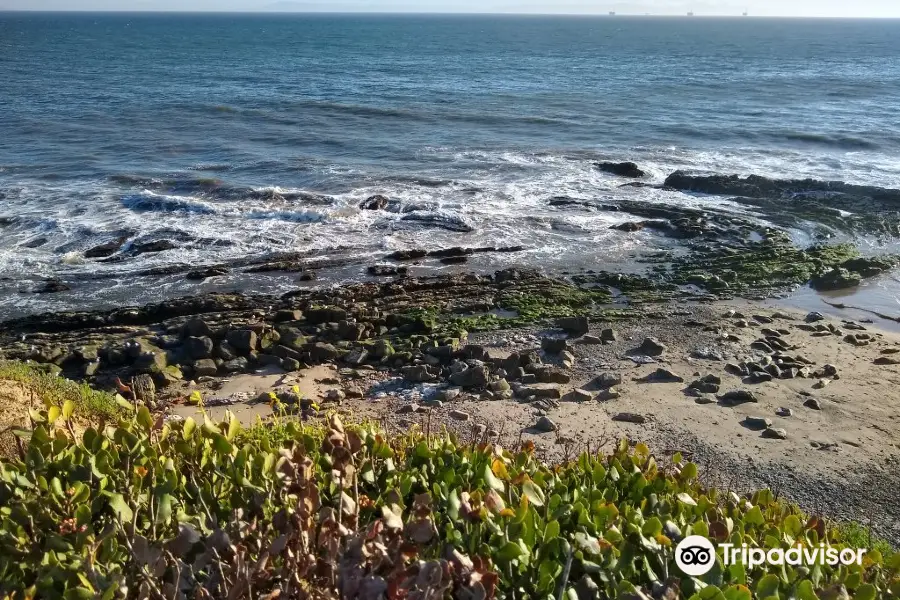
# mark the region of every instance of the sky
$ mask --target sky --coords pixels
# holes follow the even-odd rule
[[[0,0],[0,10],[185,11],[254,11],[380,12],[499,13],[576,14],[607,14],[610,10],[622,14],[684,14],[689,10],[698,15],[738,15],[746,10],[753,16],[786,16],[900,18],[900,0],[542,0]]]

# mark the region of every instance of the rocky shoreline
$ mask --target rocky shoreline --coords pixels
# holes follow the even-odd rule
[[[755,295],[795,280],[846,270],[861,276],[871,264],[840,247],[787,251],[751,254],[724,264],[759,265],[781,261],[780,267],[745,271],[740,284],[718,283],[724,258],[648,277],[596,272],[552,278],[534,271],[507,269],[491,275],[467,274],[420,278],[410,277],[317,290],[303,289],[279,296],[212,294],[111,311],[36,315],[0,324],[0,346],[6,359],[33,362],[41,368],[120,393],[176,418],[194,413],[197,393],[208,411],[231,410],[250,423],[281,410],[307,420],[332,408],[379,420],[389,428],[451,429],[472,442],[494,439],[509,446],[531,438],[548,458],[557,459],[625,437],[648,441],[661,453],[677,451],[709,461],[709,479],[722,478],[736,488],[767,484],[812,512],[869,522],[877,533],[898,544],[897,516],[888,502],[875,507],[861,490],[892,489],[899,483],[886,465],[898,455],[900,409],[889,390],[900,381],[900,338],[862,322],[841,322],[818,315],[766,310],[742,300],[722,300],[739,288]],[[705,279],[679,285],[689,272],[704,274]],[[841,478],[867,484],[841,486]]]

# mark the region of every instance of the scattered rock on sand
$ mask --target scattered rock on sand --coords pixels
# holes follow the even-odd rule
[[[654,337],[647,337],[642,343],[637,351],[644,355],[654,357],[662,355],[666,350],[667,347]]]
[[[483,387],[487,385],[489,381],[489,372],[486,366],[473,366],[461,371],[454,373],[450,376],[450,381],[453,385],[465,388],[472,387]]]
[[[600,389],[608,389],[613,387],[622,383],[622,378],[621,374],[608,372],[604,372],[593,379],[588,385],[593,388]]]
[[[469,413],[463,411],[457,410],[452,410],[449,412],[449,416],[454,419],[460,421],[468,421],[470,417]]]
[[[424,365],[410,365],[405,367],[401,370],[405,380],[415,383],[430,381],[436,377],[431,367]]]
[[[585,402],[593,400],[594,396],[591,392],[583,389],[575,388],[572,393],[572,400],[579,402]]]
[[[809,398],[804,402],[804,406],[811,409],[816,410],[821,410],[821,406],[819,400],[815,398]]]
[[[640,381],[650,383],[680,383],[684,382],[684,379],[671,371],[663,368],[659,368],[652,373],[637,380]]]
[[[744,420],[745,425],[749,428],[761,430],[772,426],[772,422],[770,418],[759,416],[747,416]]]
[[[634,424],[643,424],[647,422],[647,418],[644,416],[639,414],[628,412],[621,412],[612,417],[613,421],[633,423]]]
[[[581,336],[588,333],[589,329],[589,322],[588,317],[565,317],[561,318],[556,321],[556,327],[563,329],[568,335],[575,337]]]
[[[780,407],[775,411],[777,416],[784,417],[790,417],[793,415],[793,411],[789,408],[785,407]]]
[[[734,405],[753,402],[753,403],[757,403],[758,399],[754,393],[747,390],[740,389],[736,390],[733,390],[719,396],[719,400],[728,405]]]
[[[202,359],[194,362],[193,365],[194,377],[206,376],[213,376],[217,374],[218,368],[215,362],[211,359]]]
[[[892,356],[879,356],[872,362],[876,365],[900,365],[900,358],[896,358]]]
[[[440,391],[438,395],[439,399],[443,401],[451,401],[457,399],[460,395],[462,391],[461,387],[450,387]]]
[[[566,339],[561,339],[545,337],[541,339],[541,349],[549,354],[559,354],[568,348],[567,341]]]
[[[557,426],[549,417],[543,416],[538,419],[537,423],[532,427],[537,431],[545,433],[552,432],[557,430]]]
[[[762,437],[773,439],[778,439],[783,440],[787,438],[787,433],[785,429],[781,428],[777,428],[769,427],[762,432]]]
[[[622,394],[617,390],[611,388],[600,391],[595,398],[598,401],[607,401],[614,400],[618,399]]]

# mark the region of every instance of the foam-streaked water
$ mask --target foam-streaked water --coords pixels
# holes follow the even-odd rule
[[[0,315],[151,300],[160,296],[244,286],[270,291],[297,284],[292,278],[236,278],[191,285],[176,277],[138,281],[127,273],[179,263],[204,264],[274,252],[313,251],[323,256],[375,257],[389,249],[524,244],[525,253],[478,260],[526,263],[561,269],[577,266],[635,269],[634,256],[649,249],[672,247],[671,241],[649,233],[616,236],[608,226],[627,217],[601,211],[560,210],[546,203],[553,196],[719,206],[742,213],[749,209],[720,198],[693,196],[651,188],[620,188],[621,180],[595,170],[594,160],[635,160],[659,183],[674,169],[838,180],[882,187],[900,187],[900,21],[396,16],[0,14],[0,217],[13,217],[0,234]],[[108,263],[82,258],[84,250],[122,234],[134,243],[167,238],[179,248]],[[23,295],[41,277],[86,278],[116,274],[61,294]],[[359,202],[374,193],[399,201],[396,211],[360,211]],[[883,301],[890,304],[898,286],[887,285]]]

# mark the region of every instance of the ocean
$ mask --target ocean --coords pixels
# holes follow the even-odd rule
[[[648,231],[624,236],[608,227],[629,219],[617,212],[564,210],[547,202],[555,196],[611,203],[620,199],[732,210],[767,224],[766,212],[722,198],[649,187],[621,187],[623,179],[596,169],[596,161],[635,161],[657,185],[673,170],[839,181],[882,188],[900,188],[900,21],[725,18],[325,15],[88,14],[0,13],[0,318],[57,309],[83,309],[133,304],[204,291],[240,289],[270,292],[357,279],[392,250],[522,245],[522,252],[474,257],[467,266],[427,264],[415,271],[489,270],[508,264],[558,271],[587,268],[641,271],[641,255],[661,250],[678,253],[680,243]],[[292,274],[232,274],[186,282],[180,264],[194,267],[298,252],[314,263],[335,264],[309,283]],[[890,236],[834,231],[873,252],[897,251],[897,240]],[[874,304],[897,311],[897,274],[875,282]],[[124,243],[111,257],[87,258],[84,251],[114,240]],[[377,193],[391,200],[390,210],[360,210],[359,203]],[[50,294],[27,293],[50,277],[73,289]],[[798,245],[815,241],[815,227],[789,227]],[[164,239],[167,250],[137,253],[135,249]]]

